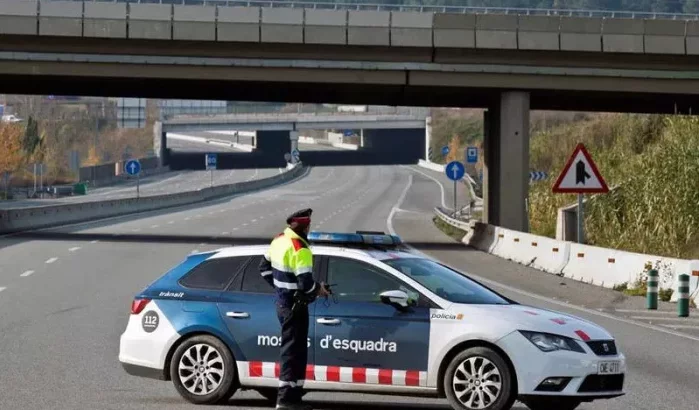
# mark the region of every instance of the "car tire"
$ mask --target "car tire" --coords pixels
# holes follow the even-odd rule
[[[227,346],[217,338],[209,335],[198,335],[189,338],[179,345],[173,355],[170,365],[170,376],[177,391],[183,398],[194,404],[217,404],[227,401],[238,389],[236,374],[236,363]],[[192,365],[196,362],[199,367]]]
[[[555,397],[543,397],[539,398],[528,398],[521,401],[531,410],[575,410],[583,402],[579,400],[557,398]]]
[[[465,350],[454,357],[449,364],[444,374],[443,385],[447,399],[452,408],[456,410],[470,410],[478,408],[484,410],[509,410],[513,405],[517,396],[515,389],[514,379],[509,367],[504,358],[494,350],[486,347],[474,347]],[[470,376],[472,363],[476,372],[475,377]]]

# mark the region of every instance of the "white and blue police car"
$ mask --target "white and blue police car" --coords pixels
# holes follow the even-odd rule
[[[533,410],[572,410],[584,402],[623,396],[626,361],[609,332],[592,323],[569,315],[518,304],[449,267],[404,248],[397,236],[360,232],[354,234],[313,232],[309,236],[314,253],[314,279],[334,285],[332,298],[318,300],[310,306],[309,351],[305,390],[379,393],[445,397],[453,409],[510,409],[517,399]],[[169,380],[183,398],[198,405],[227,401],[237,391],[251,389],[274,401],[278,384],[280,332],[273,300],[273,290],[262,278],[257,267],[267,246],[237,246],[191,255],[142,291],[133,301],[127,327],[120,340],[119,361],[130,375]]]

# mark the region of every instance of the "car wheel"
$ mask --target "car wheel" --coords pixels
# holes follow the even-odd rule
[[[474,409],[487,410],[506,410],[511,408],[515,401],[517,395],[513,387],[513,377],[507,364],[500,354],[491,349],[483,347],[474,347],[461,352],[453,358],[445,372],[443,382],[444,390],[448,400],[454,410],[470,410]]]
[[[170,365],[170,375],[176,389],[181,396],[190,402],[196,404],[214,404],[226,401],[237,391],[236,378],[236,366],[234,358],[225,344],[215,337],[207,335],[198,335],[185,340],[174,352]]]
[[[531,410],[575,410],[582,402],[579,400],[572,400],[553,397],[543,397],[539,398],[528,398],[521,401]]]

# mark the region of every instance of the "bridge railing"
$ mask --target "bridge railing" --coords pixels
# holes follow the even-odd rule
[[[441,5],[420,5],[386,4],[378,2],[353,2],[311,1],[259,0],[73,0],[71,1],[95,2],[155,4],[195,5],[210,6],[220,5],[225,6],[320,9],[339,10],[397,11],[410,12],[439,13],[484,14],[498,14],[544,16],[597,17],[643,19],[699,20],[699,14],[643,11],[609,10],[598,9],[594,10],[553,8],[488,7]]]

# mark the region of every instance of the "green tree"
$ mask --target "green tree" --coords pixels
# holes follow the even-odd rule
[[[35,152],[37,147],[40,143],[40,138],[38,126],[38,122],[31,116],[29,116],[22,143],[25,152],[30,155]]]

